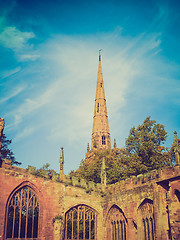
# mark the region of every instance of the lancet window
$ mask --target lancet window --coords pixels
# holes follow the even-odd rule
[[[106,234],[107,240],[126,240],[127,238],[127,222],[122,211],[118,207],[114,205],[110,210],[108,214],[106,226]]]
[[[34,192],[30,187],[26,186],[14,193],[12,197],[9,202],[7,211],[6,224],[6,239],[37,239],[38,237],[38,231],[39,209],[39,203],[35,193]]]
[[[71,240],[75,239],[80,240],[96,240],[97,238],[96,227],[97,229],[97,214],[94,210],[89,207],[85,205],[79,205],[77,206],[72,208],[66,213],[65,220],[66,220],[65,227],[65,240],[71,239]]]
[[[102,145],[106,145],[106,138],[103,134],[102,139]]]
[[[141,221],[142,227],[143,225],[142,239],[147,240],[154,240],[155,238],[155,227],[153,213],[153,202],[151,200],[147,199],[146,199],[142,205],[141,205],[139,209],[141,218],[142,219]]]
[[[99,114],[99,103],[97,103],[97,111]]]

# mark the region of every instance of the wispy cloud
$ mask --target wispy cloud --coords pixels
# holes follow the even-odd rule
[[[35,38],[35,34],[32,32],[24,32],[19,29],[15,26],[9,26],[6,24],[5,23],[5,18],[0,18],[0,26],[2,29],[2,31],[0,33],[0,45],[4,47],[5,48],[11,49],[15,54],[16,57],[21,61],[26,61],[30,60],[33,61],[39,58],[39,54],[34,49],[34,45],[28,41],[34,38]]]
[[[14,91],[11,92],[5,97],[1,99],[0,100],[0,104],[2,104],[6,102],[14,97],[15,97],[23,91],[26,87],[21,85],[21,86],[14,87],[16,88],[12,90]]]
[[[23,32],[19,30],[15,27],[9,26],[11,27],[6,27],[0,34],[0,44],[7,48],[9,48],[17,51],[17,50],[26,48],[31,46],[32,45],[28,44],[28,40],[35,37],[34,33],[32,32]]]
[[[21,67],[20,66],[14,69],[8,70],[1,72],[0,73],[0,78],[3,79],[11,76],[17,73],[21,70]]]
[[[133,120],[134,125],[136,118],[144,120],[144,115],[147,116],[152,108],[156,105],[156,101],[160,101],[170,97],[175,91],[171,85],[175,78],[171,78],[165,73],[172,71],[171,77],[178,66],[174,66],[170,63],[165,61],[161,54],[161,33],[150,34],[144,33],[134,38],[124,37],[121,32],[112,34],[101,34],[89,37],[56,35],[45,43],[39,46],[39,51],[40,59],[35,59],[33,64],[29,64],[23,69],[23,73],[19,80],[23,83],[23,78],[33,73],[33,79],[29,78],[26,86],[25,93],[9,113],[8,118],[12,120],[8,125],[8,129],[15,129],[22,132],[14,135],[16,143],[34,136],[37,131],[42,133],[46,132],[42,141],[44,145],[55,143],[53,144],[65,143],[69,146],[79,148],[80,144],[90,141],[92,128],[95,91],[97,75],[98,61],[98,50],[102,47],[102,65],[110,126],[112,137],[118,137],[122,147],[125,137],[131,126]],[[28,91],[28,84],[33,88]],[[32,127],[33,120],[35,127]],[[7,98],[11,98],[11,93]],[[16,92],[14,89],[14,97]]]
[[[29,126],[28,128],[26,127],[20,132],[17,134],[13,140],[14,144],[15,143],[25,138],[26,138],[35,132],[37,128],[36,126],[30,126],[32,127]]]

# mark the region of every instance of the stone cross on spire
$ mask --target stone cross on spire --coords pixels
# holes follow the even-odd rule
[[[99,51],[99,60],[98,73],[97,80],[96,95],[95,100],[94,115],[93,124],[92,137],[91,148],[92,150],[99,149],[110,149],[111,147],[110,135],[108,119],[107,112],[106,102],[104,88],[103,78],[102,74],[101,59],[101,51]]]

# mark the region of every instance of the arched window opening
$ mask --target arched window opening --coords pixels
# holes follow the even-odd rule
[[[102,145],[106,145],[106,138],[103,134],[102,139]]]
[[[143,228],[142,239],[147,240],[154,240],[155,238],[154,226],[153,209],[153,202],[151,200],[147,199],[143,202],[144,203],[140,205],[139,209],[139,213],[142,219],[142,226]]]
[[[99,103],[97,103],[97,113],[99,113]]]
[[[175,192],[176,198],[177,196],[179,203],[180,201],[180,193],[176,188]]]
[[[39,205],[38,200],[33,190],[27,186],[26,186],[16,191],[18,192],[15,192],[10,200],[7,211],[6,228],[6,239],[16,239],[14,238],[23,239],[36,239],[38,236],[38,227],[39,209]]]
[[[116,206],[113,206],[110,210],[108,214],[106,226],[106,232],[107,240],[126,240],[126,221],[122,211]],[[108,227],[111,226],[110,228]]]
[[[65,219],[66,220],[65,227],[65,240],[71,239],[71,240],[75,239],[84,240],[88,239],[89,240],[96,240],[97,238],[96,230],[97,218],[97,213],[89,207],[84,205],[80,205],[70,209],[66,214]]]

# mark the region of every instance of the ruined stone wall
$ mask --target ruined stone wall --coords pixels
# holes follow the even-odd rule
[[[0,192],[1,190],[0,199],[0,240],[4,239],[5,227],[5,219],[7,208],[8,199],[11,197],[13,192],[24,186],[28,186],[32,188],[36,194],[39,201],[40,206],[39,227],[39,239],[44,240],[59,240],[63,238],[64,227],[65,213],[72,207],[80,204],[84,204],[92,208],[97,212],[98,231],[98,239],[102,239],[102,233],[101,229],[103,216],[102,218],[103,211],[101,205],[101,194],[99,194],[99,190],[96,192],[91,191],[86,185],[86,188],[84,182],[79,182],[76,180],[70,182],[72,183],[64,183],[58,182],[56,178],[52,179],[45,177],[36,176],[32,174],[32,168],[26,169],[18,168],[20,167],[11,166],[10,161],[4,160],[1,168],[0,169]],[[57,219],[62,216],[62,220]]]
[[[34,167],[29,167],[29,170],[11,166],[10,161],[4,159],[0,172],[0,239],[3,239],[6,211],[6,206],[13,191],[26,185],[31,187],[38,197],[40,205],[39,228],[39,239],[44,240],[60,240],[63,238],[65,218],[65,213],[70,209],[75,206],[82,204],[89,206],[97,212],[97,240],[110,240],[107,235],[109,212],[112,218],[117,216],[115,210],[120,209],[119,216],[125,220],[127,239],[139,240],[143,239],[144,234],[142,220],[143,214],[148,214],[145,207],[148,206],[148,211],[152,209],[152,213],[155,223],[155,235],[157,240],[175,239],[179,239],[180,225],[179,227],[180,219],[180,170],[179,166],[157,171],[153,171],[147,174],[141,175],[124,180],[112,185],[108,185],[104,191],[101,190],[101,184],[96,185],[92,182],[87,183],[83,180],[73,179],[66,179],[63,183],[58,181],[58,175],[54,173],[52,179],[48,178],[47,172],[42,172],[43,177],[35,176],[36,171]]]
[[[40,239],[45,240],[45,239],[50,240],[54,238],[53,223],[53,219],[57,214],[62,212],[62,208],[63,204],[62,205],[63,197],[62,199],[63,192],[63,188],[62,184],[59,184],[50,180],[45,179],[31,175],[26,169],[22,169],[17,167],[10,166],[7,168],[0,168],[0,193],[1,191],[0,198],[0,239],[3,239],[5,222],[6,209],[6,205],[11,194],[14,190],[20,188],[24,186],[29,186],[33,189],[37,196],[39,200],[40,207],[39,226]]]
[[[105,224],[107,219],[110,208],[114,205],[118,206],[122,211],[124,215],[127,220],[127,239],[143,239],[143,234],[142,214],[139,214],[142,203],[147,201],[152,202],[153,206],[153,213],[155,224],[155,231],[156,239],[172,239],[168,237],[174,235],[174,239],[179,239],[178,230],[179,232],[179,218],[180,206],[178,198],[175,194],[180,187],[180,170],[179,166],[175,166],[177,167],[157,171],[153,171],[147,174],[141,175],[122,181],[121,181],[106,188],[104,199],[104,210]]]

